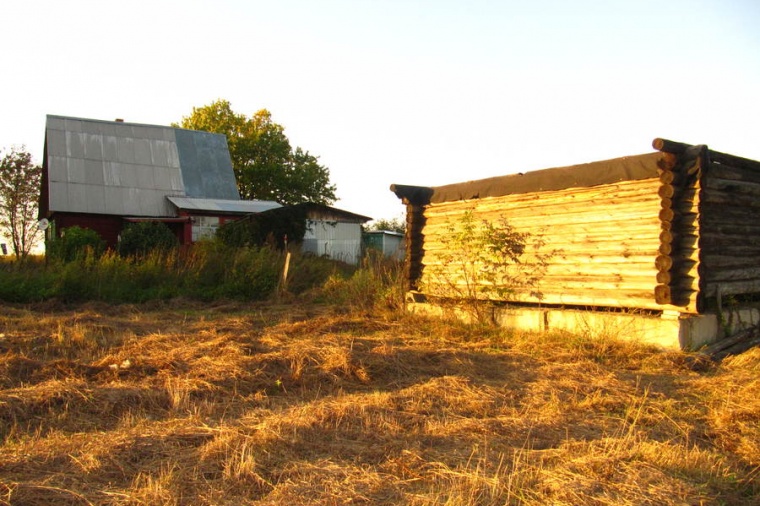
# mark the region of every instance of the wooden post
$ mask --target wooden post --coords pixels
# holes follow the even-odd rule
[[[287,288],[287,284],[289,268],[289,264],[291,259],[291,253],[287,250],[286,255],[285,262],[282,277],[281,284],[281,288],[284,292]]]

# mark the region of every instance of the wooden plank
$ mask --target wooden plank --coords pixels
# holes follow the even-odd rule
[[[703,227],[707,225],[720,224],[724,224],[728,225],[735,224],[751,224],[760,222],[760,211],[755,207],[747,207],[722,204],[718,204],[710,202],[702,202],[700,205],[700,221]]]
[[[715,177],[705,177],[703,180],[703,188],[706,190],[717,190],[738,195],[752,195],[750,196],[760,197],[760,182],[746,181],[728,180]]]
[[[603,216],[605,220],[623,219],[628,215],[634,215],[643,218],[654,216],[662,205],[662,200],[656,195],[640,199],[622,200],[616,201],[612,200],[593,202],[589,202],[585,204],[575,203],[550,204],[529,206],[524,205],[516,206],[507,204],[496,206],[475,206],[471,204],[464,204],[457,206],[449,206],[445,209],[427,208],[424,215],[427,220],[457,223],[461,221],[463,212],[472,212],[473,218],[477,221],[485,220],[497,222],[502,218],[509,220],[520,218],[534,219],[539,217],[576,216],[587,221],[601,221],[597,218],[589,220],[585,217]]]
[[[574,257],[582,261],[586,258],[593,258],[597,255],[608,256],[612,255],[624,258],[632,257],[647,256],[653,260],[657,257],[659,244],[657,241],[646,242],[642,241],[637,243],[632,242],[622,243],[600,243],[589,245],[556,244],[552,243],[546,248],[538,251],[547,255],[555,252],[554,256]],[[434,241],[428,238],[426,242],[426,254],[434,255],[443,252],[448,252],[452,246],[450,244]],[[534,251],[528,250],[524,255],[530,257]]]
[[[730,295],[751,294],[760,293],[760,278],[756,279],[728,281],[712,282],[705,283],[703,292],[706,297],[716,297],[719,286],[721,295]]]
[[[528,206],[557,205],[565,203],[575,203],[605,201],[617,199],[634,199],[638,197],[654,197],[661,183],[659,177],[637,181],[625,181],[611,185],[606,185],[522,194],[516,194],[497,197],[487,197],[479,199],[433,203],[426,207],[431,210],[442,209],[464,205],[477,205],[487,209],[494,206],[500,208],[505,205],[521,205]]]
[[[648,223],[655,227],[659,226],[658,218],[659,204],[657,207],[633,208],[620,213],[612,209],[595,212],[587,211],[559,212],[546,215],[532,214],[524,212],[489,216],[485,215],[474,215],[477,221],[485,220],[497,225],[500,218],[504,217],[510,225],[516,229],[523,229],[534,234],[551,227],[573,228],[593,225],[612,227],[636,222],[641,224]],[[441,220],[431,216],[427,216],[426,234],[437,228],[444,229],[460,226],[456,218]]]
[[[702,264],[708,269],[726,269],[747,267],[749,258],[725,255],[720,252],[712,253],[703,251],[701,260]]]
[[[633,283],[647,283],[652,284],[658,272],[651,263],[645,264],[596,264],[592,263],[560,264],[549,264],[543,267],[532,264],[515,264],[509,269],[516,271],[522,269],[526,272],[537,272],[542,269],[544,273],[543,279],[553,282],[562,282],[566,279],[573,280],[583,280],[589,282],[611,280],[616,281],[629,281]],[[451,265],[449,270],[446,262],[434,258],[425,260],[424,265],[434,272],[440,271],[448,273],[448,276],[454,278],[458,277],[457,270],[461,270],[458,265]]]
[[[752,212],[760,214],[760,199],[756,195],[735,193],[709,188],[711,189],[705,189],[701,196],[701,201],[707,204],[716,204],[722,206],[728,206],[741,207]]]
[[[604,221],[590,223],[584,222],[563,223],[550,226],[543,222],[544,226],[536,220],[525,221],[520,219],[514,220],[508,220],[508,224],[517,232],[527,233],[533,238],[553,238],[576,241],[585,239],[592,240],[602,240],[606,237],[614,236],[619,237],[634,237],[644,235],[654,238],[658,238],[662,224],[655,215],[643,220]],[[457,230],[460,225],[444,222],[433,222],[426,227],[425,237],[444,237],[450,235],[452,230]]]
[[[699,350],[700,354],[708,356],[715,360],[721,360],[727,356],[744,352],[752,347],[760,345],[760,325],[755,325],[742,330],[729,337],[720,340]]]
[[[721,240],[705,241],[700,245],[700,249],[707,254],[718,254],[726,256],[734,256],[756,261],[760,254],[760,243],[753,244],[751,243],[739,243],[729,238],[726,240]]]
[[[733,268],[719,268],[715,267],[710,269],[705,269],[703,276],[706,282],[710,283],[714,282],[717,283],[725,281],[745,280],[760,279],[760,267],[757,266],[757,262],[745,262],[743,267]]]
[[[748,174],[760,174],[760,162],[753,160],[744,158],[715,151],[710,151],[709,153],[710,159],[713,164],[733,167],[739,169]]]

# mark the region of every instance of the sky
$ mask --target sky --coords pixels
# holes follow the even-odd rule
[[[652,152],[651,141],[657,137],[693,144],[706,144],[712,149],[760,161],[760,3],[756,0],[276,0],[135,0],[127,1],[56,0],[3,0],[0,4],[0,76],[0,149],[23,145],[41,164],[46,114],[167,125],[216,100],[227,99],[237,113],[249,115],[267,108],[293,144],[319,157],[337,188],[338,208],[379,219],[402,218],[405,207],[389,189],[391,183],[432,186]]]

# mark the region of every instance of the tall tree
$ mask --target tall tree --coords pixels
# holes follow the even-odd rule
[[[17,259],[22,259],[28,256],[34,244],[38,233],[37,222],[37,208],[39,199],[42,168],[32,162],[32,158],[23,146],[19,149],[13,148],[3,156],[0,162],[0,226],[3,230],[3,236],[10,240],[13,251]]]
[[[249,118],[233,111],[229,101],[218,100],[208,105],[193,109],[192,114],[183,118],[178,127],[223,134],[227,136],[231,159],[240,195],[244,199],[273,200],[285,205],[309,202],[331,205],[336,199],[336,186],[330,183],[328,168],[319,164],[318,158],[296,146],[294,151],[284,131],[284,127],[274,122],[269,111],[262,109]]]

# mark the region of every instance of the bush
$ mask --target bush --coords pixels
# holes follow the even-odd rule
[[[50,241],[46,244],[46,254],[50,258],[66,262],[70,262],[89,255],[95,257],[101,256],[105,250],[106,244],[104,240],[94,230],[73,226],[62,230],[60,237]]]
[[[336,273],[329,277],[322,287],[322,295],[325,300],[337,305],[356,310],[367,311],[374,309],[386,309],[397,310],[403,307],[403,293],[401,281],[403,269],[403,264],[399,261],[383,257],[380,253],[370,252],[363,260],[361,267],[347,277]]]
[[[251,300],[263,300],[273,295],[277,286],[282,267],[282,255],[269,248],[248,247],[240,248],[229,247],[218,241],[204,241],[196,244],[183,260],[187,270],[183,278],[186,288],[192,297],[207,300],[218,298],[241,298]]]
[[[44,300],[50,297],[52,292],[53,275],[46,270],[42,261],[35,257],[30,257],[30,261],[22,263],[6,261],[0,262],[0,300],[8,302],[36,302]]]
[[[129,224],[122,232],[118,248],[119,253],[123,256],[143,256],[153,251],[168,251],[178,246],[179,242],[175,235],[165,223],[151,221]]]

